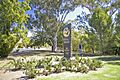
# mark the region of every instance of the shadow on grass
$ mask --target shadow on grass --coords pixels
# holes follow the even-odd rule
[[[13,60],[13,58],[7,58],[9,57],[5,58],[0,58],[0,61],[11,60]]]
[[[107,64],[116,65],[120,66],[120,62],[107,62]]]
[[[61,53],[58,53],[54,54],[48,54],[45,56],[63,56],[65,55]]]
[[[50,50],[25,50],[27,51],[18,52],[13,54],[13,56],[32,56],[36,55],[41,56],[64,56],[64,52],[62,51],[53,52]],[[89,57],[87,56],[91,57],[96,56],[101,56],[98,54],[87,54],[85,53],[81,55],[77,53],[79,56],[87,57],[85,56]],[[75,56],[77,54],[73,52],[72,54],[71,52],[72,56]]]
[[[94,59],[105,61],[113,61],[120,60],[120,56],[106,56],[104,57],[100,57]]]
[[[120,66],[120,56],[103,56],[105,57],[101,57],[95,58],[95,59],[103,61],[106,61],[108,63],[106,64],[116,65]]]
[[[19,78],[14,79],[17,80],[29,80],[28,76],[23,76]]]
[[[86,53],[81,54],[77,53],[72,53],[72,56],[76,56],[76,54],[83,57],[90,57],[101,56],[100,54],[96,54]]]
[[[52,50],[27,50],[29,51],[24,51],[15,53],[14,52],[12,56],[32,56],[36,55],[41,56],[63,56],[63,53],[59,52],[61,51],[55,52],[50,51]]]

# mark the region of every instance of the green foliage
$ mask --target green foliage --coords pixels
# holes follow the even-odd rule
[[[49,71],[45,70],[43,70],[42,74],[46,76],[50,74]]]
[[[54,65],[54,71],[55,73],[59,73],[62,72],[62,63],[61,62],[59,63]]]
[[[10,65],[14,65],[12,66],[14,67],[13,70],[19,70],[23,68],[23,63],[21,59],[16,60],[14,59],[8,63],[12,64]]]
[[[36,75],[40,72],[33,67],[31,68],[30,66],[30,68],[25,70],[25,74],[30,78],[35,78],[36,76]],[[28,66],[29,66],[29,65],[28,64]]]
[[[86,73],[88,73],[89,69],[89,68],[86,64],[82,64],[78,67],[77,68],[77,72]]]
[[[77,55],[76,53],[75,58],[78,62],[82,62],[81,61],[78,54]]]
[[[38,75],[40,73],[39,70],[36,69],[37,61],[34,59],[33,59],[29,61],[25,58],[21,58],[17,59],[11,59],[8,63],[4,65],[4,67],[7,66],[9,66],[10,69],[11,67],[13,71],[20,70],[24,70],[24,72],[28,77],[29,78],[35,78],[37,74]]]
[[[89,69],[92,70],[96,70],[97,68],[101,68],[103,65],[104,64],[100,61],[87,59],[87,66],[89,66]]]
[[[64,25],[64,23],[62,23],[66,20],[65,19],[69,12],[73,11],[78,5],[82,3],[83,2],[70,0],[69,1],[67,0],[62,0],[64,1],[58,0],[53,0],[55,1],[49,0],[31,0],[31,4],[36,7],[38,7],[34,10],[36,19],[32,18],[31,18],[29,22],[30,22],[29,24],[32,28],[33,26],[31,25],[33,25],[39,29],[41,31],[35,32],[38,34],[34,35],[37,37],[34,37],[35,41],[35,43],[39,42],[39,45],[44,45],[46,43],[50,45],[51,46],[53,46],[53,49],[51,50],[56,51],[57,49],[57,44],[58,42],[58,47],[60,48],[64,45],[60,44],[62,43],[62,35],[61,31]],[[35,45],[37,45],[36,43]]]
[[[64,63],[65,69],[66,71],[70,71],[72,66],[71,63],[71,61],[70,60],[66,60]]]
[[[103,64],[101,61],[93,60],[88,58],[88,59],[83,58],[81,57],[80,59],[78,55],[76,55],[75,59],[71,60],[62,60],[62,64],[65,68],[66,71],[74,71],[84,73],[88,73],[89,70],[97,70],[95,69],[100,68],[104,65]]]
[[[76,56],[75,58],[78,63],[79,61],[79,65],[77,62],[78,66],[76,66],[77,68],[77,70],[75,71],[79,72],[79,71],[83,73],[85,72],[86,73],[90,70],[96,70],[97,68],[101,68],[103,65],[104,64],[100,61],[93,59],[93,60],[88,58],[88,59],[83,58],[79,58],[79,56]]]
[[[55,59],[55,61],[60,61],[59,57],[56,56]]]
[[[112,24],[112,20],[110,16],[102,9],[98,8],[96,8],[92,16],[92,17],[89,22],[90,22],[90,26],[92,26],[95,30],[97,33],[99,43],[98,46],[99,47],[101,52],[104,53],[105,49],[109,46],[106,45],[110,44],[107,42],[111,40],[111,38],[109,36],[113,37],[112,36],[112,30],[111,32],[112,28],[111,29],[110,24]]]
[[[21,2],[20,2],[17,0],[2,0],[0,3],[0,29],[1,27],[0,32],[0,57],[5,58],[3,57],[7,57],[16,45],[16,44],[19,40],[21,38],[25,39],[26,37],[27,32],[26,32],[25,28],[26,29],[24,25],[23,27],[24,23],[28,23],[27,22],[28,15],[25,14],[25,10],[26,11],[30,9],[29,2],[29,0]]]
[[[10,65],[9,69],[11,66],[13,70],[20,70],[20,69],[24,70],[24,73],[30,78],[34,78],[38,75],[40,74],[43,75],[47,76],[48,75],[54,73],[59,73],[64,71],[79,72],[83,73],[87,73],[91,70],[97,70],[97,68],[101,68],[103,65],[104,64],[100,61],[96,60],[92,59],[94,60],[88,58],[88,59],[83,58],[79,58],[79,56],[76,56],[75,59],[73,59],[67,60],[66,58],[62,58],[58,60],[58,56],[57,59],[56,61],[56,59],[51,57],[52,58],[45,58],[37,60],[35,59],[27,60],[27,58],[12,59],[9,63],[5,64],[7,65],[11,64]]]
[[[58,48],[61,49],[63,48],[63,35],[61,29],[58,31],[58,37],[57,35],[58,42],[57,40],[58,46]]]
[[[80,34],[76,31],[73,30],[72,33],[72,50],[76,52],[78,51],[78,47],[80,42],[80,35],[79,37]]]
[[[39,71],[35,68],[36,64],[35,61],[28,61],[24,64],[25,74],[30,78],[35,78],[38,73],[39,75]]]
[[[35,66],[39,68],[42,67],[42,65],[43,61],[41,60],[37,60],[37,65]]]
[[[42,64],[44,67],[44,69],[49,71],[50,73],[52,70],[52,64],[51,60],[52,62],[52,57],[50,58],[46,58],[43,60],[41,61],[43,61]]]
[[[114,1],[116,2],[111,2],[111,0],[100,0],[102,1],[88,0],[90,1],[86,1],[82,6],[86,8],[91,12],[89,13],[85,12],[81,13],[78,17],[77,15],[77,23],[79,24],[78,27],[79,28],[83,27],[85,30],[85,34],[83,35],[87,34],[88,35],[87,37],[83,37],[82,43],[83,45],[83,49],[84,49],[86,53],[99,53],[110,54],[114,54],[115,50],[111,48],[119,46],[120,42],[119,41],[119,24],[120,20],[119,22],[120,17],[119,13],[119,9],[118,9],[119,7],[118,2],[119,4],[119,0]],[[109,6],[107,5],[110,4]],[[117,12],[118,10],[118,14]]]
[[[2,66],[2,69],[10,70],[14,71],[23,69],[24,67],[24,59],[22,58],[17,59],[11,58],[9,62]]]
[[[3,58],[8,56],[15,46],[16,42],[17,44],[18,38],[16,37],[17,36],[13,34],[9,35],[4,35],[0,34],[0,57]]]

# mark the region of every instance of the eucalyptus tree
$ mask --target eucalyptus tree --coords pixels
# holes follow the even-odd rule
[[[80,22],[85,25],[83,25],[89,35],[89,37],[88,35],[89,40],[95,39],[96,40],[98,44],[96,44],[99,49],[98,51],[102,52],[103,53],[109,50],[114,44],[111,42],[114,42],[114,38],[113,40],[115,30],[116,22],[114,19],[114,16],[116,12],[117,12],[120,7],[119,5],[120,1],[118,0],[96,0],[98,1],[94,0],[88,0],[90,1],[85,1],[87,2],[82,5],[83,7],[88,9],[90,13],[91,14],[86,15],[86,16],[82,21],[80,20],[81,18],[78,19],[78,21],[80,21],[79,23],[81,24]],[[90,37],[94,34],[95,37]],[[88,25],[87,25],[83,23],[88,23]],[[93,44],[92,42],[91,45]],[[86,18],[87,16],[87,20]],[[95,48],[95,45],[94,46]],[[97,51],[97,48],[96,49]]]
[[[25,40],[26,37],[25,37],[27,33],[26,29],[24,25],[24,23],[28,23],[27,22],[28,15],[24,14],[26,13],[24,12],[30,9],[29,2],[29,0],[28,0],[21,2],[17,1],[19,0],[4,0],[0,1],[0,57],[7,57],[8,55],[12,50],[15,46],[17,42],[18,42],[20,38],[23,38],[24,42]]]
[[[100,46],[99,47],[102,53],[104,52],[104,50],[108,44],[107,44],[109,39],[110,40],[112,39],[110,39],[112,36],[112,31],[111,31],[113,26],[111,26],[112,22],[112,20],[110,16],[106,13],[104,12],[106,11],[102,11],[104,10],[97,8],[99,9],[96,9],[91,18],[89,22],[90,22],[90,26],[92,26],[94,28],[98,38],[100,45],[99,43]]]
[[[114,38],[114,45],[113,46],[115,50],[115,53],[120,55],[120,12],[118,10],[118,12],[115,19],[116,23],[115,30],[114,35],[115,33],[113,40]]]
[[[56,51],[57,49],[57,35],[59,31],[61,28],[62,27],[64,26],[64,21],[69,12],[74,11],[74,9],[82,3],[85,1],[83,0],[79,1],[81,0],[31,0],[31,3],[33,7],[35,14],[35,18],[32,24],[32,26],[37,27],[39,29],[38,32],[43,33],[44,33],[43,38],[48,38],[51,43],[52,47],[53,45],[52,51]],[[40,37],[42,37],[41,35]]]

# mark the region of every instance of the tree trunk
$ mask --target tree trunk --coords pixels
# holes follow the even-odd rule
[[[56,52],[57,50],[57,34],[55,34],[53,40],[52,52]]]
[[[92,52],[94,55],[94,48],[95,47],[91,46]]]
[[[103,39],[102,34],[101,32],[100,34],[100,48],[102,55],[104,53],[103,50],[103,42],[102,37]]]

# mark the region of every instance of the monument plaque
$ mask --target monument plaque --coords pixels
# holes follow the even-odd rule
[[[64,48],[64,57],[68,59],[70,59],[71,55],[71,24],[66,25],[63,29],[63,34]]]

